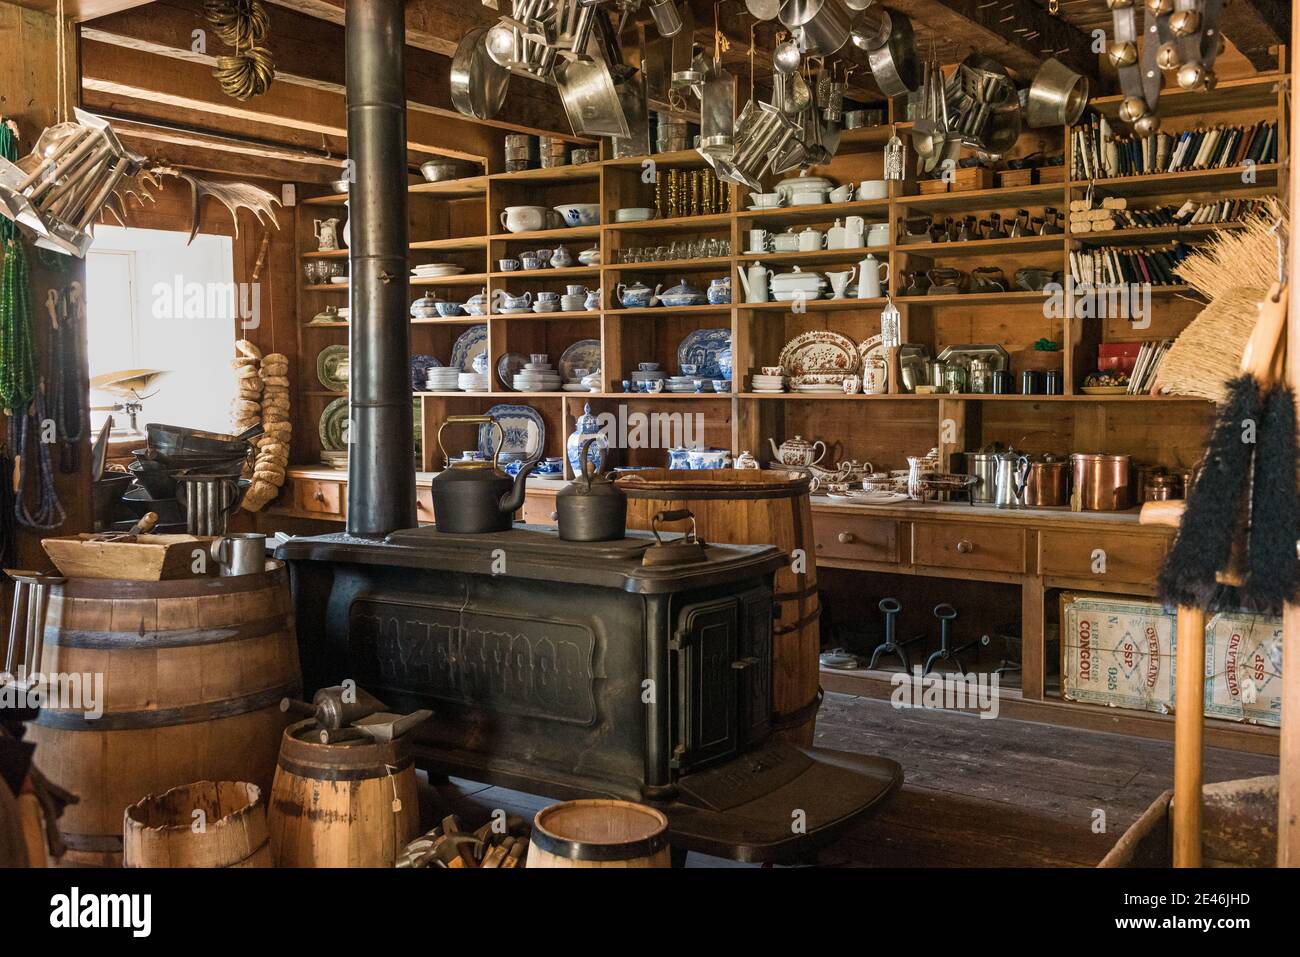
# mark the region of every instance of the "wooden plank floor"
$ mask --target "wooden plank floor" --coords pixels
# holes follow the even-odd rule
[[[1007,719],[981,719],[974,715],[942,711],[896,710],[887,701],[828,693],[817,719],[817,746],[892,757],[904,767],[905,783],[900,793],[877,814],[852,826],[823,856],[826,863],[847,866],[947,867],[952,866],[1093,866],[1158,795],[1172,784],[1172,745],[1164,742]],[[543,797],[456,779],[437,789],[436,810],[454,809],[466,824],[478,825],[497,807],[530,818],[551,800]],[[1207,748],[1204,779],[1209,782],[1276,773],[1278,759]],[[729,862],[692,854],[689,866],[734,866]],[[1095,831],[1104,813],[1104,832]]]

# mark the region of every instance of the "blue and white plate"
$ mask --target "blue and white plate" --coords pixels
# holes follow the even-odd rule
[[[519,373],[529,361],[529,357],[519,353],[509,352],[502,355],[497,364],[496,370],[499,381],[506,390],[514,390],[513,380],[515,375]]]
[[[502,456],[511,455],[531,459],[540,454],[544,446],[545,426],[542,418],[536,410],[526,405],[500,404],[489,408],[485,414],[494,418],[504,433],[504,440],[501,451]],[[486,457],[490,459],[495,451],[496,431],[489,423],[480,426],[478,450]]]
[[[451,357],[450,366],[465,372],[473,372],[473,360],[477,355],[486,351],[487,347],[487,324],[474,324],[459,336],[453,346]]]
[[[430,368],[442,367],[442,363],[436,356],[425,354],[414,354],[410,357],[412,385],[413,391],[419,392],[427,390],[428,372]]]
[[[578,369],[585,369],[589,375],[599,372],[601,368],[601,343],[599,339],[584,339],[574,343],[565,350],[559,359],[558,370],[566,381],[576,381],[579,377],[574,371]]]
[[[680,344],[677,351],[679,368],[683,365],[693,365],[697,366],[695,376],[704,379],[723,378],[723,365],[730,365],[724,359],[723,352],[731,348],[731,334],[729,328],[712,328],[696,330],[687,335]]]

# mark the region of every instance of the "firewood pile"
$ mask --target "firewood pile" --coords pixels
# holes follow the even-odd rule
[[[525,866],[530,829],[521,817],[509,815],[503,820],[498,815],[472,832],[464,830],[455,814],[446,816],[439,825],[409,843],[396,859],[394,867],[401,868],[521,868]]]

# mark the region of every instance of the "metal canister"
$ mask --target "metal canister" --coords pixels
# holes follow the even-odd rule
[[[1179,498],[1179,481],[1176,476],[1166,473],[1161,473],[1148,476],[1145,484],[1142,501],[1165,501]]]
[[[970,495],[972,504],[992,504],[994,500],[998,456],[998,451],[980,451],[965,453],[967,471],[978,479],[971,489]]]
[[[1134,488],[1131,471],[1131,458],[1127,455],[1111,455],[1096,453],[1076,453],[1071,456],[1072,461],[1074,486],[1078,493],[1081,507],[1085,511],[1117,511],[1131,508],[1134,503]]]
[[[988,361],[980,358],[973,358],[970,363],[968,387],[970,392],[976,394],[988,394],[992,388],[992,370]]]
[[[1039,384],[1039,373],[1035,370],[1023,370],[1021,374],[1021,381],[1020,394],[1025,395],[1037,394],[1041,391]]]
[[[992,373],[992,394],[1001,395],[1011,394],[1012,386],[1012,373],[1008,370],[998,370]]]
[[[1063,378],[1061,370],[1052,370],[1046,370],[1043,375],[1043,393],[1047,395],[1063,395]]]

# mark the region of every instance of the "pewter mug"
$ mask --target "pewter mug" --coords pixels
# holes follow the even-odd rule
[[[231,577],[258,573],[264,570],[266,558],[266,535],[261,533],[233,533],[214,540],[210,547],[210,555],[218,564],[220,577]]]

